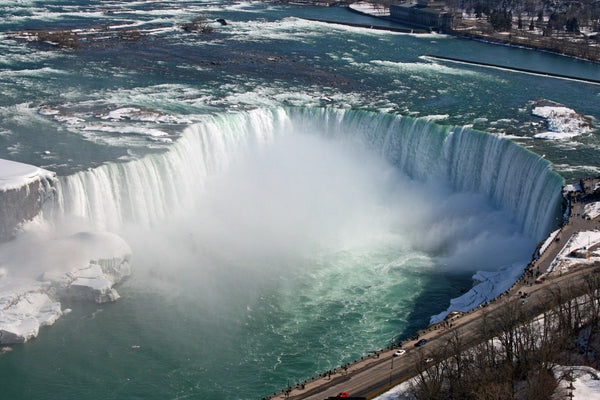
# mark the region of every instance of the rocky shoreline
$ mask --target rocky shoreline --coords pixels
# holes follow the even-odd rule
[[[532,30],[513,28],[506,31],[495,31],[485,18],[478,18],[458,15],[462,13],[454,13],[458,16],[451,30],[443,32],[460,38],[477,40],[495,44],[507,45],[554,53],[593,62],[600,63],[600,34],[592,35],[586,35],[582,33],[574,33],[558,32],[547,35],[544,31],[537,29]],[[386,13],[382,11],[382,6],[374,2],[364,1],[359,2],[303,0],[294,4],[317,6],[332,6],[349,7],[353,11],[370,17],[377,18],[387,21],[394,21],[389,16],[389,5]],[[286,1],[275,1],[282,3],[290,3]],[[363,5],[357,8],[356,4]]]

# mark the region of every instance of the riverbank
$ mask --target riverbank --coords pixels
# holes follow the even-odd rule
[[[507,45],[548,52],[594,62],[600,63],[600,41],[597,39],[591,39],[584,35],[568,34],[553,34],[550,36],[518,29],[512,29],[507,32],[499,32],[492,30],[487,22],[477,21],[463,22],[447,33],[461,38],[484,41],[492,44]]]
[[[600,63],[600,34],[555,32],[548,35],[543,29],[535,27],[531,30],[514,28],[502,32],[494,30],[489,22],[484,18],[476,18],[459,13],[455,13],[454,22],[451,29],[443,33],[466,39],[477,40],[495,44],[513,46],[548,52],[594,62]],[[386,21],[394,21],[390,17],[389,8],[385,9],[367,2],[361,2],[348,5],[350,11]],[[400,24],[407,21],[395,21]],[[339,6],[347,6],[339,2]],[[519,26],[514,20],[513,25]]]

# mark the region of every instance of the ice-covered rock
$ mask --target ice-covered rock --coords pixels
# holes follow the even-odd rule
[[[131,250],[125,241],[115,234],[103,232],[81,232],[63,239],[53,240],[43,245],[38,245],[27,259],[20,259],[22,269],[31,269],[33,265],[43,272],[38,279],[12,276],[10,265],[0,277],[0,344],[23,343],[37,335],[40,327],[53,324],[62,314],[60,300],[71,300],[93,301],[99,304],[115,300],[120,297],[114,287],[131,273],[130,264]],[[17,269],[14,274],[22,272]]]
[[[48,268],[39,279],[51,282],[60,298],[65,298],[83,300],[91,300],[97,303],[103,303],[117,300],[120,296],[113,287],[131,274],[130,260],[131,256],[131,250],[127,243],[117,235],[105,232],[81,232],[57,242],[53,248],[63,254],[73,254],[66,264],[58,265],[54,268]]]
[[[18,189],[26,186],[41,179],[54,179],[55,174],[51,172],[35,166],[7,160],[3,159],[0,159],[0,191],[4,192],[13,189]]]
[[[481,304],[492,300],[510,288],[519,278],[522,275],[525,265],[518,263],[501,267],[498,271],[478,271],[473,276],[473,280],[477,282],[470,290],[459,297],[451,299],[450,306],[447,310],[430,318],[430,325],[441,321],[452,311],[469,312]]]
[[[6,344],[23,343],[32,338],[37,336],[40,327],[53,324],[62,314],[60,303],[52,299],[48,293],[48,285],[34,280],[13,280],[1,279],[0,284],[0,344]]]
[[[532,115],[546,119],[546,122],[548,131],[534,135],[534,138],[551,140],[566,139],[591,131],[591,125],[590,120],[583,115],[567,107],[556,105],[543,105],[532,108]]]
[[[43,204],[54,192],[54,187],[56,180],[54,173],[31,165],[0,159],[0,241],[7,240],[13,236],[17,227],[22,223],[35,217],[41,209]]]

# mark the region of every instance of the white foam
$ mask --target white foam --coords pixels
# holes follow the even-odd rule
[[[146,136],[155,137],[159,137],[168,136],[168,133],[154,128],[150,128],[134,126],[115,126],[111,125],[89,124],[80,129],[84,131],[91,131],[113,133],[126,134]]]
[[[0,71],[0,77],[5,78],[17,78],[22,76],[33,77],[46,77],[50,75],[65,75],[66,73],[65,71],[59,70],[53,68],[47,67],[32,69],[8,70]]]
[[[193,122],[188,118],[179,117],[172,115],[164,114],[157,111],[149,110],[145,110],[135,107],[123,107],[110,111],[108,114],[100,116],[101,119],[108,119],[114,121],[121,121],[126,120],[146,122],[164,123],[173,124],[189,124]]]
[[[429,115],[422,117],[423,119],[431,121],[440,121],[448,119],[450,117],[449,114],[440,114],[438,115]]]
[[[433,74],[456,75],[462,75],[467,76],[480,75],[480,73],[466,69],[454,68],[444,65],[432,62],[431,63],[415,62],[396,62],[384,60],[373,60],[369,62],[374,65],[382,67],[389,71],[395,71],[403,73],[417,73],[421,74],[424,73]]]

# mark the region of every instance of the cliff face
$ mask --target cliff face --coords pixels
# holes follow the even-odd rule
[[[7,240],[14,236],[16,228],[25,221],[30,220],[39,213],[45,201],[53,195],[55,186],[57,181],[54,173],[34,166],[6,160],[0,160],[0,243]]]

